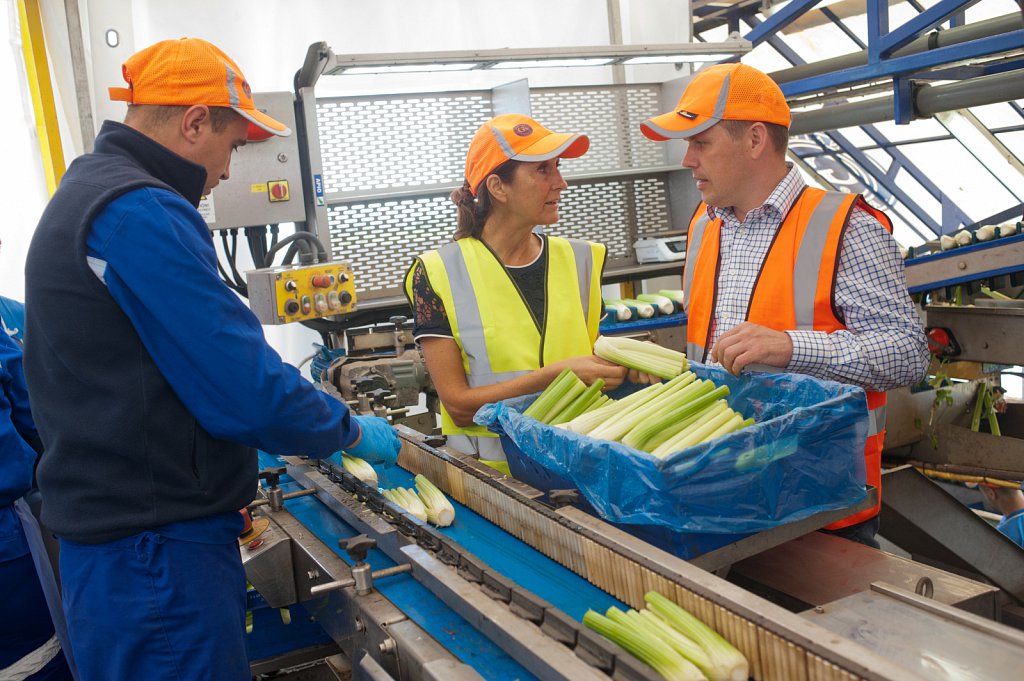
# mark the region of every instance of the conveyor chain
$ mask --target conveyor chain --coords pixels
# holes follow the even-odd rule
[[[513,614],[536,625],[548,637],[572,650],[581,660],[619,681],[659,681],[662,677],[615,644],[594,632],[535,594],[519,586],[480,560],[457,542],[421,521],[387,499],[373,487],[364,483],[341,467],[326,460],[320,460],[317,465],[320,472],[392,525],[404,536],[445,564],[455,568],[464,579],[476,585],[490,598],[506,605]],[[520,494],[522,503],[528,503],[541,512],[550,509]]]

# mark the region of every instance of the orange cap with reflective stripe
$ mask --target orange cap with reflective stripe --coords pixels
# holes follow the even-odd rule
[[[760,121],[789,127],[791,120],[790,109],[780,88],[771,77],[755,68],[741,63],[711,65],[703,69],[691,78],[675,110],[649,119],[640,125],[643,134],[652,140],[685,139],[704,131],[723,120]]]
[[[207,41],[196,38],[181,38],[176,40],[161,41],[136,53],[127,59],[122,66],[122,74],[128,88],[109,87],[110,98],[115,101],[125,101],[133,104],[183,106],[203,105],[230,108],[249,121],[249,140],[265,139],[271,135],[286,136],[292,133],[287,126],[258,110],[254,102],[250,86],[236,63],[221,50]]]
[[[572,158],[582,156],[589,149],[589,138],[583,134],[554,133],[527,116],[519,114],[503,114],[492,119],[480,127],[473,138],[466,158],[465,175],[471,191],[475,196],[481,183],[497,168],[508,160],[539,162],[561,157]]]

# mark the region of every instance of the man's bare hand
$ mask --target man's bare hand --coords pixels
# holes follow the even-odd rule
[[[753,364],[762,364],[774,367],[785,368],[791,360],[793,348],[791,339],[787,333],[745,321],[723,334],[712,348],[711,358],[722,365],[730,373],[737,375],[747,366]]]

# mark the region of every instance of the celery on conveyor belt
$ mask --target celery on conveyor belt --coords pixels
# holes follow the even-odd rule
[[[605,314],[614,315],[615,321],[627,321],[633,318],[633,313],[630,307],[619,301],[604,301]]]
[[[654,305],[661,314],[666,315],[672,314],[675,308],[671,299],[660,294],[653,294],[646,293],[637,295],[638,300]]]
[[[636,316],[642,319],[654,317],[657,311],[655,305],[636,299],[625,298],[617,301],[631,308],[636,311]]]

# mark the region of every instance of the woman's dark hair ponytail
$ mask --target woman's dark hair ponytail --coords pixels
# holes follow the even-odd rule
[[[467,179],[462,186],[451,193],[450,198],[457,208],[457,229],[453,235],[453,239],[458,240],[465,237],[481,238],[485,223],[492,210],[492,198],[486,186],[486,180],[480,183],[476,197],[472,193]],[[520,165],[520,161],[508,160],[490,173],[496,175],[505,183],[511,183],[516,168]]]

